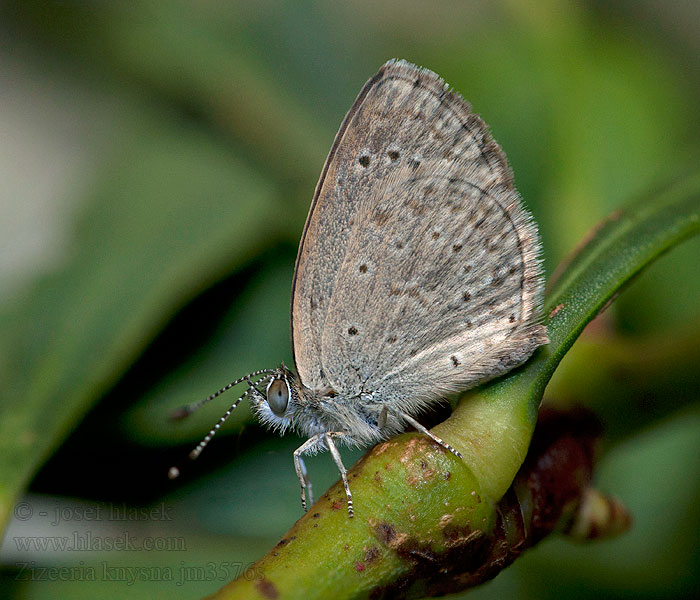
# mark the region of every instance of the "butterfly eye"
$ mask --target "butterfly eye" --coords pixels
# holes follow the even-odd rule
[[[281,379],[275,379],[270,384],[267,390],[267,401],[270,408],[275,415],[282,416],[287,409],[289,397],[289,389],[287,383]]]

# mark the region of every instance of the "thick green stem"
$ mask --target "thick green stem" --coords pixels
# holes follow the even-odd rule
[[[536,411],[530,410],[527,402],[523,398],[506,393],[492,393],[487,395],[485,390],[480,390],[463,398],[449,419],[432,429],[434,433],[456,447],[461,453],[480,484],[482,494],[494,502],[498,501],[509,487],[515,474],[525,458],[536,420]]]

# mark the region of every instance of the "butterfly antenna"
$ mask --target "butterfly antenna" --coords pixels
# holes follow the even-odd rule
[[[273,370],[262,370],[250,374],[226,386],[214,394],[201,401],[183,408],[186,409],[193,408],[183,416],[186,416],[198,408],[203,404],[216,397],[242,381],[247,381],[250,386],[229,408],[219,420],[207,434],[189,454],[189,459],[194,460],[198,457],[240,402],[250,394],[256,392],[260,393],[255,386],[271,378],[268,374],[274,372]],[[180,473],[180,469],[174,465],[168,472],[169,479],[176,479]],[[251,382],[250,377],[260,376],[257,381]]]
[[[233,387],[247,380],[251,377],[256,377],[274,372],[274,370],[268,369],[255,371],[232,382],[202,400],[186,405],[175,410],[171,414],[171,419],[176,420],[180,420],[187,417],[205,404],[219,396]]]

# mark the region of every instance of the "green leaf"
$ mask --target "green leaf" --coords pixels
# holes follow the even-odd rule
[[[520,369],[466,396],[449,419],[432,430],[464,454],[464,462],[437,449],[422,436],[409,433],[376,446],[350,470],[348,475],[355,498],[355,518],[349,519],[345,510],[343,488],[338,482],[294,526],[279,545],[256,564],[264,572],[265,582],[238,579],[220,591],[216,598],[259,597],[274,591],[284,598],[326,597],[331,591],[336,598],[362,598],[400,581],[402,592],[417,596],[428,594],[430,574],[418,571],[405,548],[431,555],[435,565],[457,547],[468,557],[475,541],[489,535],[495,521],[495,504],[507,490],[526,454],[544,389],[561,359],[588,322],[644,267],[677,243],[700,231],[700,174],[676,182],[624,210],[614,212],[576,254],[550,288],[544,310],[551,342]],[[368,550],[373,562],[368,567]]]
[[[294,257],[292,253],[280,264],[263,266],[221,321],[220,326],[205,346],[192,354],[185,363],[161,380],[146,394],[120,416],[120,425],[125,435],[145,446],[172,445],[177,442],[195,444],[207,433],[225,409],[221,406],[210,406],[193,414],[186,419],[175,422],[169,417],[173,411],[205,396],[234,379],[261,368],[274,368],[283,361],[287,364],[293,364],[289,339],[289,309]],[[228,432],[239,430],[242,424],[252,418],[248,403],[242,403],[231,415],[216,436],[223,436]]]
[[[275,201],[275,189],[250,167],[209,136],[176,121],[170,121],[147,112],[124,126],[127,142],[115,148],[111,163],[88,199],[73,236],[73,246],[61,270],[43,278],[11,309],[0,315],[0,375],[3,382],[0,406],[0,525],[5,521],[15,497],[91,406],[112,385],[177,309],[200,290],[243,264],[262,249],[276,243],[283,236],[267,215],[280,210]]]

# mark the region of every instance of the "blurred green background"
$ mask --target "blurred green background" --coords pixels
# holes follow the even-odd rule
[[[254,369],[290,363],[289,296],[296,249],[317,177],[336,131],[362,85],[388,57],[401,57],[436,71],[474,105],[508,155],[519,190],[541,226],[548,275],[598,221],[622,204],[698,164],[700,132],[700,5],[696,2],[451,1],[239,2],[45,2],[15,0],[0,6],[0,517],[9,523],[0,554],[1,598],[191,598],[213,592],[265,553],[301,514],[291,452],[301,441],[263,431],[242,405],[197,463],[187,465],[184,458],[227,407],[225,399],[177,425],[168,420],[170,411]],[[621,499],[635,515],[634,529],[619,539],[580,546],[552,536],[470,597],[477,598],[688,598],[699,588],[700,474],[700,239],[691,240],[663,258],[637,280],[575,345],[547,390],[549,403],[585,403],[598,411],[608,432],[601,453],[597,486]],[[316,491],[324,490],[338,475],[328,455],[308,461]],[[164,476],[172,463],[184,466],[181,479],[172,483]],[[347,465],[361,454],[347,452]]]

